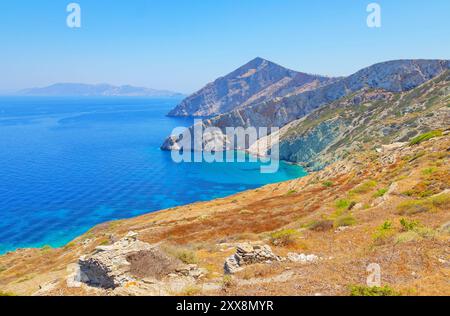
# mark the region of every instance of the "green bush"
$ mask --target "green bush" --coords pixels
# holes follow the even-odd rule
[[[193,284],[185,286],[181,292],[181,295],[184,296],[193,296],[197,295],[201,292],[201,288],[195,285],[191,285]]]
[[[405,201],[405,202],[399,204],[397,208],[399,212],[399,214],[404,215],[404,214],[409,215],[426,212],[432,210],[433,208],[444,209],[450,205],[450,193],[443,193],[445,194],[436,195],[425,199]]]
[[[372,236],[373,240],[377,243],[381,243],[385,241],[391,237],[394,233],[393,229],[392,228],[392,223],[389,221],[385,221],[382,225],[378,227],[376,231]]]
[[[388,191],[388,189],[384,188],[379,190],[374,194],[375,199],[376,198],[383,197]]]
[[[395,243],[397,244],[406,243],[414,241],[417,241],[421,239],[421,237],[417,232],[413,231],[408,231],[400,234],[395,237]]]
[[[181,261],[186,264],[197,264],[198,262],[197,256],[196,256],[195,252],[189,249],[175,246],[165,246],[164,249],[168,254],[180,260]]]
[[[410,201],[407,201],[400,203],[397,207],[398,210],[400,215],[412,215],[420,213],[427,212],[432,208],[431,204],[426,200],[414,200]]]
[[[14,293],[10,292],[8,292],[0,291],[0,297],[9,297],[16,296]]]
[[[351,189],[350,194],[363,194],[368,192],[376,186],[377,186],[377,182],[372,180],[371,180],[364,182],[365,183],[359,185],[352,190]]]
[[[285,246],[289,245],[294,244],[299,234],[298,230],[292,229],[284,229],[270,234],[270,239],[271,243],[275,246]]]
[[[407,219],[403,218],[400,221],[400,223],[402,227],[402,231],[406,232],[415,230],[420,225],[418,221],[411,221]]]
[[[234,279],[231,275],[225,275],[222,280],[222,287],[224,288],[228,288],[232,287],[236,285],[236,281]]]
[[[315,231],[326,231],[331,230],[334,226],[334,221],[330,220],[323,219],[323,220],[314,221],[308,224],[307,227],[309,229]]]
[[[398,296],[401,294],[399,293],[389,286],[379,287],[372,287],[356,285],[357,286],[351,286],[350,289],[351,296]]]
[[[338,228],[339,227],[347,227],[356,224],[356,220],[351,213],[345,213],[335,218],[334,223],[334,227]]]
[[[427,175],[431,175],[437,171],[437,168],[433,167],[429,167],[431,168],[427,168],[422,170],[422,174]]]
[[[351,204],[351,201],[350,201],[346,199],[340,199],[335,202],[335,206],[339,209],[348,209]]]
[[[449,206],[450,204],[450,193],[444,193],[446,194],[442,194],[431,197],[428,200],[430,201],[432,205],[438,208],[444,208]]]
[[[289,190],[287,194],[288,195],[292,195],[297,193],[297,191],[295,190]]]
[[[417,145],[425,141],[429,140],[433,138],[442,136],[442,131],[438,130],[434,130],[436,131],[431,131],[418,136],[410,140],[410,146]]]
[[[325,181],[324,183],[323,181],[323,186],[328,187],[332,187],[334,185],[333,182],[329,181]]]

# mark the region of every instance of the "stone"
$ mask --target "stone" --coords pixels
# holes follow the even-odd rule
[[[228,257],[225,261],[224,266],[224,270],[225,274],[233,274],[238,272],[242,270],[242,269],[235,255]]]
[[[292,253],[288,253],[287,257],[290,261],[298,263],[313,263],[319,261],[320,259],[317,255],[309,254],[311,255]]]
[[[233,274],[237,272],[242,270],[243,266],[248,265],[260,263],[272,264],[275,261],[280,261],[281,259],[273,253],[271,248],[267,245],[254,245],[247,243],[237,245],[236,249],[236,253],[232,256],[226,259],[224,266],[224,270],[226,274]]]
[[[137,235],[134,233],[129,233],[127,236],[112,245],[97,247],[95,253],[89,256],[84,256],[80,257],[78,262],[84,282],[92,286],[108,289],[113,289],[124,285],[129,282],[135,281],[135,278],[130,275],[130,263],[127,259],[128,255],[141,251],[151,251],[154,247],[147,243],[142,242],[136,239]]]

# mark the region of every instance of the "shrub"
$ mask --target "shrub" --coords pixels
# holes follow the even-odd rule
[[[450,204],[450,192],[441,194],[429,197],[427,199],[406,201],[399,204],[397,208],[399,212],[402,216],[403,214],[410,215],[429,211],[433,209],[433,208],[437,208],[442,209],[448,207]]]
[[[392,223],[389,221],[385,221],[382,225],[378,227],[376,231],[372,236],[373,240],[377,243],[382,243],[384,242],[391,237],[394,233],[392,229]]]
[[[308,224],[307,227],[311,230],[320,232],[321,231],[326,231],[331,230],[334,226],[334,222],[335,221],[323,219],[325,220],[314,221]]]
[[[372,180],[371,180],[364,182],[365,183],[359,185],[352,190],[351,189],[350,194],[363,194],[368,192],[377,185],[377,182]]]
[[[413,231],[409,231],[401,233],[397,237],[396,235],[395,242],[396,244],[412,242],[412,241],[416,241],[421,239],[420,235],[417,232]]]
[[[9,297],[16,296],[14,293],[10,292],[8,292],[0,291],[0,297]]]
[[[335,206],[339,209],[348,209],[351,204],[351,201],[350,201],[346,199],[340,199],[335,202]]]
[[[46,252],[51,250],[53,248],[49,245],[46,245],[42,247],[41,250],[41,251]]]
[[[333,182],[329,181],[325,181],[324,183],[323,181],[323,186],[328,187],[332,187],[334,185]]]
[[[444,208],[449,206],[450,204],[450,193],[445,193],[443,194],[437,195],[429,198],[429,200],[433,206],[434,206],[438,208]]]
[[[422,225],[417,221],[411,221],[404,218],[399,221],[402,227],[403,233],[399,234],[396,238],[396,243],[403,243],[420,240],[422,238],[432,238],[437,234],[434,230],[426,227]]]
[[[435,237],[437,233],[436,231],[432,229],[427,227],[422,226],[417,228],[414,231],[419,234],[420,237],[428,239],[430,238],[434,238]]]
[[[284,229],[270,234],[270,239],[271,243],[275,246],[286,246],[294,244],[299,234],[298,230],[292,229]]]
[[[442,136],[442,131],[436,130],[435,131],[431,131],[418,136],[410,140],[410,146],[417,145],[425,141],[429,140],[433,138]]]
[[[229,288],[234,286],[235,284],[236,286],[236,281],[234,279],[231,275],[225,275],[222,280],[222,287],[225,288]]]
[[[198,260],[196,255],[195,252],[189,249],[172,246],[168,246],[164,247],[164,249],[167,253],[183,262],[183,263],[188,264],[194,264],[198,263]]]
[[[431,175],[437,171],[438,170],[434,167],[429,167],[431,168],[427,168],[423,170],[422,169],[422,174],[427,175]]]
[[[376,198],[383,197],[388,191],[388,189],[384,188],[379,190],[374,194],[375,199]]]
[[[351,296],[398,296],[401,294],[399,293],[389,286],[379,287],[375,287],[361,286],[357,285],[355,286],[351,286],[350,288]]]
[[[184,296],[193,296],[198,294],[202,291],[201,290],[198,286],[192,285],[188,285],[182,290],[181,295]]]
[[[272,276],[279,273],[279,266],[275,265],[259,264],[254,264],[256,265],[251,265],[247,267],[242,271],[238,272],[236,276],[241,278],[245,280],[248,280],[258,278],[266,278],[270,276]]]
[[[292,195],[297,193],[297,191],[295,190],[289,190],[287,194],[288,195]]]
[[[356,222],[356,220],[351,213],[345,213],[335,218],[334,223],[334,227],[346,227],[354,225]]]
[[[400,203],[397,207],[398,210],[400,215],[411,215],[420,213],[427,212],[431,209],[431,206],[429,202],[425,200],[413,200],[411,201],[407,201]]]
[[[400,221],[400,223],[402,227],[402,231],[406,232],[414,230],[420,225],[418,221],[410,221],[404,218],[403,217]]]

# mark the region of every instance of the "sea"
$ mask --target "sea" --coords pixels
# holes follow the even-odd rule
[[[181,101],[177,98],[74,97],[0,97],[0,254],[20,248],[51,246],[59,248],[98,224],[109,221],[128,218],[181,205],[223,197],[265,185],[305,176],[306,172],[301,167],[282,162],[277,173],[265,174],[260,172],[261,161],[255,162],[176,163],[172,160],[171,153],[160,150],[161,144],[174,128],[190,126],[194,120],[190,118],[172,118],[165,115]]]

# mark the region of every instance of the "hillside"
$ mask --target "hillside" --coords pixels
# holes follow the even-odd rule
[[[331,163],[345,157],[348,153],[397,142],[405,142],[419,134],[448,127],[450,120],[450,71],[446,71],[439,76],[411,90],[404,92],[392,92],[382,89],[364,88],[328,105],[322,107],[303,118],[290,123],[280,130],[280,159],[300,163],[310,170],[318,170]],[[268,149],[261,146],[268,143],[264,139],[252,146],[249,150],[265,155]]]
[[[300,179],[268,186],[222,199],[175,208],[131,219],[107,223],[99,225],[61,249],[44,248],[19,250],[0,257],[0,291],[4,294],[67,295],[246,295],[416,295],[450,295],[449,277],[450,273],[448,246],[450,239],[450,191],[449,157],[450,139],[449,130],[420,135],[406,143],[384,146],[353,153],[320,171]],[[111,265],[112,272],[120,283],[108,289],[74,283],[75,263],[80,262],[85,268],[99,260]],[[365,286],[368,275],[367,268],[372,262],[381,266],[381,288],[370,289]],[[224,262],[228,270],[233,267],[233,260],[236,250],[240,258],[247,258],[232,275],[224,275]],[[124,263],[107,263],[110,255]]]
[[[169,116],[213,116],[225,113],[233,110],[236,108],[242,108],[257,104],[276,98],[311,90],[323,85],[334,79],[302,73],[285,68],[274,63],[261,58],[255,58],[255,59],[227,75],[216,80],[184,100],[174,109],[169,114]]]
[[[364,89],[380,90],[393,93],[407,92],[442,74],[449,69],[450,65],[449,61],[439,60],[398,60],[377,64],[364,69],[348,77],[340,79],[321,87],[283,98],[277,98],[263,103],[236,109],[232,111],[204,121],[205,127],[219,127],[225,134],[225,127],[231,127],[282,127],[305,116],[321,107],[339,100]],[[170,150],[177,148],[177,142],[183,138],[176,135],[167,139],[161,149]]]
[[[69,83],[58,83],[47,87],[26,89],[18,92],[19,95],[32,96],[87,96],[91,97],[102,96],[119,96],[164,97],[179,97],[183,95],[171,91],[151,89],[142,87],[136,87],[128,85],[121,86],[117,86],[106,84],[99,84],[93,85],[89,84]]]

